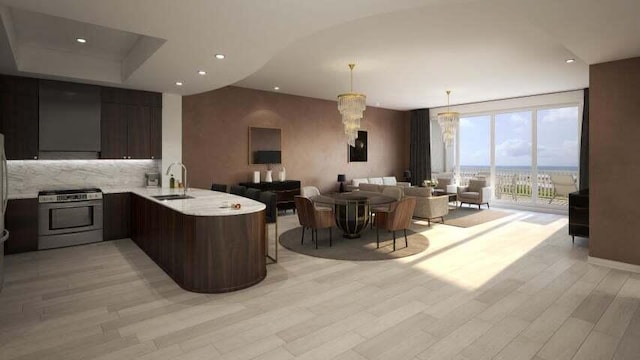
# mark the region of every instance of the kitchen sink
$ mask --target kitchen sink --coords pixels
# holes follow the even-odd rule
[[[172,194],[168,195],[163,195],[151,196],[154,198],[160,200],[178,200],[191,199],[194,197],[187,195],[175,194]]]

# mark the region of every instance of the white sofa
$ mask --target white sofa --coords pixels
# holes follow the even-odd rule
[[[354,191],[359,189],[359,184],[372,184],[384,186],[394,186],[407,187],[411,184],[407,182],[398,182],[395,176],[391,176],[387,177],[380,177],[358,178],[354,178],[350,184],[346,185],[346,191]]]

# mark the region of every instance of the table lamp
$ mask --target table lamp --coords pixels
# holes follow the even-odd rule
[[[346,181],[346,177],[345,174],[338,174],[337,179],[337,180],[340,184],[339,192],[342,193],[344,192],[344,182]]]

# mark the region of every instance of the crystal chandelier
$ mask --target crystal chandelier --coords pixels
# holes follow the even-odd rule
[[[353,92],[353,69],[356,64],[349,64],[350,72],[350,92],[338,95],[338,109],[341,115],[345,133],[347,137],[349,145],[354,146],[360,127],[360,122],[366,107],[366,96],[363,94]]]
[[[451,112],[450,110],[449,99],[451,91],[447,89],[447,111],[442,113],[438,113],[437,116],[438,122],[441,129],[443,141],[446,145],[450,145],[455,138],[456,130],[458,128],[460,115],[458,112]]]

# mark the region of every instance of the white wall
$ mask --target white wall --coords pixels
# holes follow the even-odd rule
[[[169,187],[169,180],[170,176],[165,175],[168,166],[174,162],[182,162],[182,96],[173,94],[169,94],[163,93],[162,126],[162,161],[160,166],[160,170],[162,175],[162,187]],[[177,180],[181,180],[181,172],[179,167],[174,167],[172,172]]]

